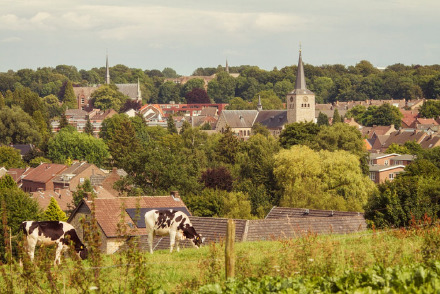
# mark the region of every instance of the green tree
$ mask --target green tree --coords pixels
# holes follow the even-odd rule
[[[118,91],[115,85],[103,85],[92,93],[91,98],[94,107],[103,110],[113,109],[118,112],[121,108],[129,98],[125,95]]]
[[[208,95],[217,103],[226,103],[235,96],[235,92],[236,82],[234,78],[225,72],[219,72],[214,80],[211,80],[208,84]]]
[[[440,101],[434,100],[426,100],[423,104],[419,109],[419,113],[421,117],[427,118],[431,118],[435,119],[439,117],[440,115]]]
[[[30,198],[28,194],[16,187],[11,188],[0,188],[0,210],[6,218],[7,229],[10,228],[12,237],[20,233],[20,225],[23,221],[30,220],[38,220],[41,213],[38,203],[34,199]],[[4,231],[5,226],[0,226],[0,253],[1,259],[5,262],[4,256],[5,252],[5,241],[4,236],[10,233]],[[17,242],[19,238],[15,238],[13,241],[13,251],[16,255],[18,252],[18,246]]]
[[[401,120],[403,115],[398,108],[387,103],[385,103],[378,107],[376,106],[370,106],[362,116],[360,120],[360,123],[365,126],[370,126],[377,125],[386,126],[393,125],[397,128],[399,128],[401,124]]]
[[[269,110],[276,109],[274,110],[283,109],[283,104],[279,97],[271,90],[260,91],[252,100],[253,104],[253,108],[251,109],[257,109],[257,105],[260,96],[261,100],[262,106],[264,110]]]
[[[114,131],[113,135],[111,137],[107,142],[112,158],[116,166],[118,166],[122,168],[126,168],[125,163],[127,162],[126,158],[132,154],[140,152],[141,148],[141,145],[136,133],[135,129],[130,120],[124,120]]]
[[[67,217],[65,212],[61,210],[61,209],[54,197],[52,197],[48,206],[44,212],[43,213],[42,219],[44,220],[51,221],[67,221]]]
[[[440,211],[440,207],[438,201],[440,198],[440,185],[437,177],[433,177],[437,174],[426,176],[421,175],[414,176],[410,174],[404,175],[398,176],[391,182],[388,181],[383,184],[379,185],[379,192],[369,199],[365,209],[365,217],[374,224],[377,228],[390,227],[399,227],[408,226],[413,218],[416,220],[421,220],[426,216],[435,219]]]
[[[279,99],[284,100],[287,94],[293,90],[294,88],[294,87],[293,83],[288,80],[283,80],[275,83],[273,90],[275,92]]]
[[[7,189],[17,188],[17,185],[13,178],[8,174],[3,175],[5,176],[0,177],[0,190]]]
[[[83,184],[77,186],[77,190],[72,194],[73,200],[72,204],[74,208],[78,206],[82,199],[84,199],[88,193],[92,194],[93,192],[93,187],[91,184],[91,183],[90,179],[86,178]]]
[[[11,108],[7,107],[0,110],[0,143],[5,144],[30,144],[39,145],[42,139],[37,126],[34,120],[25,112],[21,108],[17,106],[12,106]]]
[[[316,136],[320,130],[320,127],[316,124],[312,122],[299,122],[297,123],[287,124],[280,134],[279,139],[280,145],[284,148],[289,148],[294,145],[306,145],[313,146]]]
[[[181,101],[180,92],[180,85],[170,81],[168,81],[160,85],[158,93],[158,103],[169,103],[173,100],[176,104],[177,103]]]
[[[36,157],[34,158],[29,161],[29,165],[34,168],[41,164],[42,163],[52,163],[51,160],[48,159],[44,157]]]
[[[265,126],[257,122],[258,123],[254,123],[254,125],[252,127],[252,135],[260,134],[266,137],[270,136],[271,134],[268,128]]]
[[[205,88],[205,83],[203,79],[199,78],[195,78],[187,81],[182,87],[181,91],[181,95],[182,97],[186,97],[187,94],[195,89],[200,89],[204,90]]]
[[[177,134],[178,132],[172,115],[169,115],[167,119],[167,128],[169,133],[172,134]]]
[[[60,120],[59,126],[60,130],[64,128],[69,126],[69,123],[65,114],[66,113],[62,113]]]
[[[228,126],[225,131],[222,135],[219,141],[217,149],[217,156],[218,160],[227,164],[234,164],[237,153],[238,152],[240,143],[238,139]]]
[[[362,211],[363,207],[366,203],[368,198],[375,189],[375,185],[367,176],[363,175],[359,165],[359,161],[357,157],[345,151],[338,151],[332,152],[324,150],[316,152],[306,146],[293,146],[288,150],[282,150],[275,157],[274,175],[277,182],[280,186],[282,190],[282,196],[280,202],[281,206],[296,207],[303,207],[319,209],[327,209],[357,211]]]
[[[337,123],[343,122],[343,118],[340,114],[339,116],[339,112],[338,109],[335,109],[333,115],[332,124],[336,124]]]
[[[44,97],[43,100],[49,116],[49,118],[59,117],[62,115],[63,111],[63,110],[62,106],[59,105],[59,101],[57,97],[55,95],[51,94],[49,95]]]
[[[5,99],[0,91],[0,110],[5,107],[6,103],[5,105]]]
[[[25,164],[21,158],[20,151],[12,147],[6,146],[0,146],[0,166],[7,168],[5,169],[16,168],[21,168],[25,167]]]
[[[94,135],[94,131],[93,126],[90,120],[89,116],[87,116],[87,121],[84,129],[84,133],[85,133],[92,136]]]
[[[102,166],[109,156],[108,148],[102,139],[96,138],[83,133],[80,133],[75,130],[71,131],[66,128],[63,129],[52,138],[49,140],[48,147],[48,157],[55,162],[60,163],[64,163],[69,158],[75,160],[84,160],[90,163],[96,164],[98,166]]]
[[[178,75],[174,69],[167,67],[162,70],[162,74],[167,78],[177,78],[178,76]]]
[[[253,104],[247,101],[246,101],[239,97],[234,97],[229,101],[229,105],[227,107],[228,110],[248,110],[255,109]]]
[[[63,103],[67,108],[72,109],[76,109],[78,108],[78,104],[77,99],[74,93],[72,84],[70,80],[68,80],[64,82],[63,87],[63,94],[61,97],[61,99]]]
[[[329,125],[329,121],[328,117],[325,113],[319,112],[318,118],[317,121],[317,125],[319,126],[323,126],[323,125],[327,126]]]
[[[317,148],[331,151],[342,150],[347,151],[359,157],[359,158],[365,156],[366,152],[364,141],[360,132],[356,127],[351,126],[347,124],[336,124],[331,126],[323,126],[320,130],[316,137],[316,141],[319,147]]]

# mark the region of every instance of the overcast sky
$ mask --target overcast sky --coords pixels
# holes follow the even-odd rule
[[[381,67],[397,63],[430,65],[440,63],[440,0],[311,0],[307,1],[287,0],[159,0],[68,0],[0,0],[0,72],[25,68],[52,67],[61,64],[77,66],[78,70],[105,66],[105,57],[108,52],[110,66],[120,64],[145,70],[171,67],[182,75],[190,75],[197,67],[215,67],[228,61],[230,66],[255,65],[267,70],[289,66],[297,63],[300,42],[304,62],[312,65],[333,64],[355,65],[361,60],[369,60],[374,66]]]

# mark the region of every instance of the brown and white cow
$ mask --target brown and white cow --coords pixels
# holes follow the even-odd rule
[[[61,260],[60,260],[62,251],[66,250],[70,244],[72,244],[77,254],[83,259],[87,258],[87,249],[79,238],[74,227],[68,223],[60,221],[25,221],[20,225],[26,237],[26,249],[33,262],[35,249],[38,244],[45,245],[51,245],[56,244],[57,247],[56,251],[56,255],[54,263],[55,265],[60,264]]]
[[[152,210],[145,213],[145,221],[148,237],[148,241],[151,255],[153,252],[153,241],[154,235],[159,236],[164,236],[169,235],[170,239],[170,251],[172,253],[175,242],[176,242],[177,251],[179,251],[179,241],[181,240],[190,239],[193,246],[199,248],[204,240],[195,230],[190,221],[188,215],[182,212],[170,209],[168,210]]]

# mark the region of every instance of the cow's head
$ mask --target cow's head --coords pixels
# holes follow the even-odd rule
[[[85,259],[88,257],[88,250],[84,245],[80,245],[77,249],[76,247],[76,251],[80,258],[84,260]]]
[[[203,243],[205,239],[205,238],[200,235],[196,234],[192,240],[193,245],[197,248],[200,248]]]

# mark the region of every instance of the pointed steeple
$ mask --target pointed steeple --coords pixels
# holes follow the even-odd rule
[[[299,58],[297,72],[295,87],[295,89],[300,89],[305,90],[307,89],[306,84],[303,62],[302,61],[301,50],[300,48],[299,54]]]
[[[225,70],[228,74],[229,72],[229,68],[227,58],[226,61],[226,66]]]
[[[139,78],[138,76],[137,87],[137,99],[135,100],[140,101],[142,100],[141,96],[141,92]]]
[[[262,111],[263,109],[261,101],[261,99],[260,95],[259,95],[257,107],[257,111]]]
[[[106,84],[110,84],[110,76],[109,71],[108,56],[108,52],[106,55]]]

